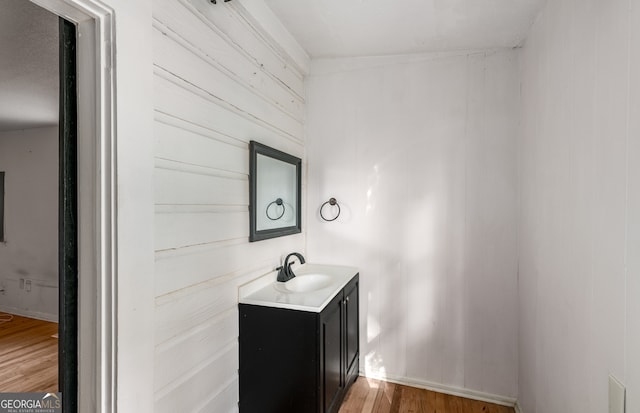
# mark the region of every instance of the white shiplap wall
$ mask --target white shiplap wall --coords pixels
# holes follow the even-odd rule
[[[249,220],[248,207],[248,142],[253,139],[300,157],[304,156],[304,85],[305,63],[299,64],[276,41],[263,15],[259,26],[240,2],[213,5],[207,0],[154,0],[153,18],[155,130],[155,296],[155,412],[200,411],[228,412],[237,410],[237,287],[273,269],[284,255],[293,251],[305,252],[305,233],[254,243],[248,243]]]

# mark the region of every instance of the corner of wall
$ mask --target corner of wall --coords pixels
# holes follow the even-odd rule
[[[240,0],[239,3],[233,3],[236,10],[246,18],[250,19],[254,26],[261,29],[263,35],[269,38],[270,43],[286,55],[299,72],[306,76],[309,72],[311,61],[310,57],[303,48],[286,28],[264,1],[244,1]]]

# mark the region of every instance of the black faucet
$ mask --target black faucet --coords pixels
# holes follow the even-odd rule
[[[290,256],[296,256],[299,260],[301,265],[305,263],[305,258],[299,253],[295,252],[286,256],[283,266],[277,268],[279,271],[277,277],[277,281],[281,282],[285,282],[295,277],[295,275],[291,267],[292,263],[288,263]]]

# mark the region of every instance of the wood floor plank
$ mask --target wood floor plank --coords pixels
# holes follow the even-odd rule
[[[0,323],[0,392],[53,392],[58,391],[58,339],[53,337],[58,331],[58,324],[14,315],[11,321]]]
[[[359,378],[352,386],[345,399],[343,403],[345,405],[345,409],[343,409],[343,413],[357,413],[361,412],[354,406],[365,406],[367,401],[367,397],[371,397],[372,393],[374,398],[376,393],[370,392],[371,389],[367,381],[363,378]]]
[[[400,406],[402,398],[402,386],[395,386],[390,408],[388,413],[399,413],[400,411]]]
[[[436,411],[436,397],[437,393],[432,391],[426,390],[425,391],[425,399],[426,409],[428,413],[435,413]]]
[[[464,413],[463,399],[462,398],[450,395],[446,395],[445,397],[445,401],[447,410],[447,412],[454,413]]]
[[[464,412],[467,413],[486,413],[488,412],[483,412],[482,409],[481,404],[476,401],[470,399],[464,398],[466,399],[463,399]]]
[[[367,405],[363,407],[365,407],[365,411],[381,413],[391,413],[391,408],[396,387],[395,383],[391,383],[382,381],[377,381],[378,389],[374,403],[372,407]]]
[[[513,408],[485,402],[444,394],[422,389],[380,381],[360,377],[348,393],[338,413],[515,413]]]
[[[446,396],[444,394],[440,393],[436,393],[435,402],[436,407],[435,409],[435,413],[445,413],[446,411],[446,407],[445,400]]]
[[[401,396],[400,401],[399,413],[426,413],[426,407],[423,402],[423,393],[421,389],[404,386],[403,385],[400,392]]]

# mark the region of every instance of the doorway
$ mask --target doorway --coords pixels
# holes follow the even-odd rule
[[[66,217],[76,223],[76,238],[65,236],[63,240],[75,243],[76,275],[76,296],[60,298],[75,301],[76,311],[75,322],[78,340],[72,340],[69,348],[63,346],[61,360],[67,355],[76,355],[74,374],[59,379],[63,390],[68,377],[76,381],[77,396],[71,398],[73,404],[65,403],[65,411],[75,403],[78,411],[111,412],[115,409],[116,369],[115,341],[116,337],[115,306],[116,255],[115,152],[115,74],[112,68],[115,43],[113,9],[93,0],[0,0],[0,9],[9,3],[36,4],[54,15],[56,34],[59,28],[58,16],[63,16],[74,25],[76,34],[76,136],[75,145],[76,159],[76,205],[75,216],[70,208]],[[34,103],[25,110],[18,110],[18,114],[34,113],[38,105]],[[66,250],[58,245],[59,230],[55,228],[56,259],[58,252]],[[58,174],[56,170],[52,186],[58,191]],[[59,116],[56,97],[55,123]],[[9,17],[6,13],[0,13],[0,18]],[[3,264],[0,257],[0,278]],[[61,332],[74,330],[62,327]],[[74,261],[72,253],[67,263]],[[57,204],[52,209],[58,214]],[[73,319],[66,324],[73,326]],[[69,395],[63,395],[64,399],[69,400]],[[0,51],[3,45],[0,36]],[[5,236],[8,229],[5,225]]]
[[[0,359],[3,366],[0,384],[1,391],[22,392],[63,392],[65,412],[77,412],[78,354],[78,195],[76,33],[75,25],[32,3],[19,0],[1,0],[2,28],[0,79],[0,137],[0,309]]]
[[[58,391],[58,337],[57,324],[59,315],[58,226],[58,138],[59,106],[58,102],[59,76],[59,29],[57,16],[29,2],[10,0],[2,0],[0,16],[1,35],[0,46],[0,169],[3,173],[2,222],[2,242],[0,246],[0,309],[4,316],[0,318],[2,335],[0,342],[3,375],[0,379],[3,391]]]

